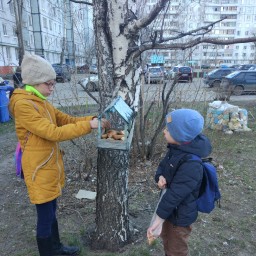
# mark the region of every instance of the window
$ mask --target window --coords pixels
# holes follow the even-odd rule
[[[45,39],[44,42],[45,40],[45,45],[48,45],[48,37],[46,35],[44,38]]]
[[[2,24],[3,29],[3,33],[5,36],[9,35],[7,33],[7,29],[6,24]]]
[[[237,31],[237,35],[239,36],[240,35],[240,31]]]
[[[52,32],[52,22],[53,21],[49,20],[49,27]]]
[[[10,2],[9,4],[10,12],[13,16],[14,14],[14,9],[13,2]]]
[[[246,75],[245,73],[245,78],[246,80],[250,80],[255,81],[256,79],[256,73],[247,73]]]
[[[11,59],[10,48],[11,47],[6,47],[6,55],[8,60],[10,60]]]
[[[44,16],[43,19],[43,26],[44,28],[48,28],[47,24],[47,20]]]
[[[32,26],[32,16],[30,14],[28,20],[29,18],[29,26]]]
[[[33,43],[33,35],[30,35],[30,44],[32,47]]]
[[[16,26],[13,26],[13,36],[16,37],[17,37],[16,28]]]
[[[19,52],[17,48],[15,48],[15,56],[16,60],[18,60]]]
[[[0,10],[3,10],[3,0],[0,0]]]

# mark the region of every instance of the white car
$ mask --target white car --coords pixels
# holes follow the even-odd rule
[[[89,91],[90,92],[94,91],[98,91],[98,82],[99,80],[97,75],[92,75],[94,76],[90,76],[82,79],[77,83],[80,84],[83,88],[84,89],[85,89]]]

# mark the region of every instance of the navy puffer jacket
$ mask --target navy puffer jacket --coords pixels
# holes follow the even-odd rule
[[[160,175],[164,176],[167,182],[167,190],[159,203],[156,213],[160,218],[169,220],[173,225],[187,227],[196,221],[198,214],[196,201],[198,196],[203,174],[203,167],[199,162],[193,161],[188,161],[179,166],[178,162],[190,153],[202,157],[207,157],[211,152],[212,148],[209,140],[205,135],[201,134],[188,144],[176,145],[169,144],[167,153],[163,160],[160,163],[156,172],[155,181],[158,182]],[[177,165],[179,167],[176,172]]]

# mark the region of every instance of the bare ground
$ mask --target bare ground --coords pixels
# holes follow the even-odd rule
[[[194,226],[190,242],[191,256],[213,256],[217,255],[238,256],[249,256],[256,255],[256,206],[255,202],[256,194],[255,169],[256,163],[255,157],[256,153],[255,140],[256,130],[256,122],[254,118],[256,109],[253,103],[243,103],[245,107],[250,109],[252,115],[249,115],[249,127],[253,128],[253,132],[237,133],[229,135],[216,131],[205,131],[212,140],[214,148],[213,156],[218,167],[220,187],[222,195],[221,208],[217,208],[210,214],[201,214]],[[152,162],[141,162],[133,156],[131,163],[129,181],[129,187],[131,194],[129,205],[130,221],[137,230],[133,242],[116,253],[112,253],[101,251],[93,251],[89,249],[86,238],[89,230],[93,228],[95,216],[95,202],[85,199],[79,200],[74,197],[80,188],[95,191],[96,183],[96,173],[95,162],[92,162],[88,169],[88,163],[80,162],[75,157],[77,149],[72,143],[63,143],[63,147],[72,152],[65,155],[67,178],[67,183],[63,195],[59,200],[58,217],[60,225],[60,230],[63,241],[78,244],[83,247],[81,255],[109,255],[140,255],[159,256],[164,255],[160,239],[150,248],[146,242],[146,231],[156,204],[159,192],[153,181],[153,177],[158,160],[156,157]],[[12,129],[0,135],[0,210],[1,214],[0,225],[0,256],[38,256],[35,238],[35,207],[29,203],[24,182],[15,177],[13,154],[15,149],[16,141],[15,133]],[[165,144],[159,148],[164,152]]]

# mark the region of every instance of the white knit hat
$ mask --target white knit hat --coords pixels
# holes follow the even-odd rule
[[[35,85],[40,84],[46,82],[50,80],[56,79],[56,73],[52,66],[48,61],[41,57],[37,55],[26,52],[23,58],[21,65],[21,72],[22,80],[23,84]]]

